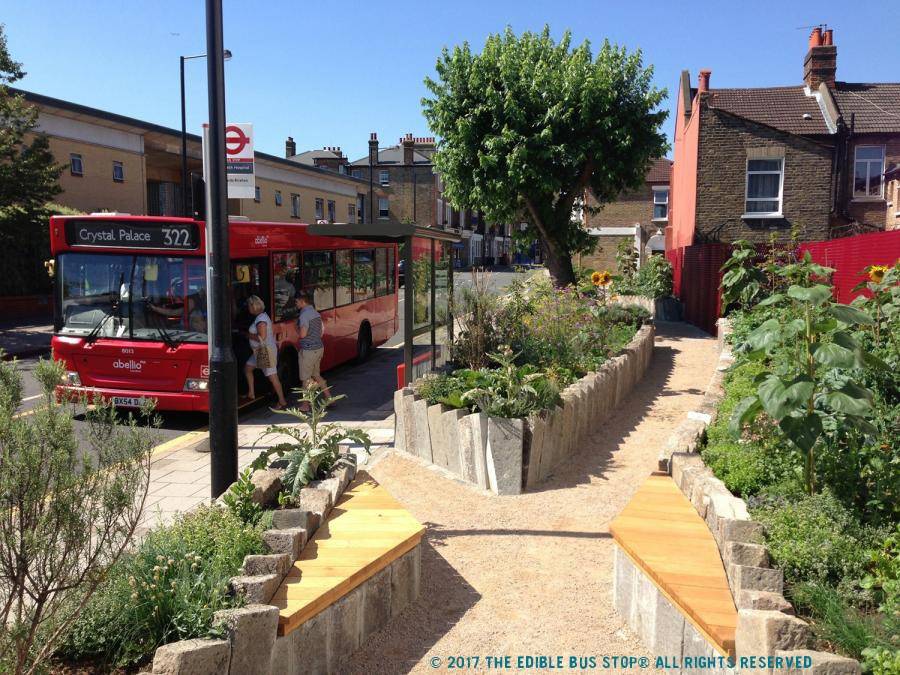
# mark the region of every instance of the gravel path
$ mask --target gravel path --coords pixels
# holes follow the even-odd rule
[[[681,418],[698,404],[715,367],[715,340],[686,324],[659,324],[653,360],[646,376],[600,432],[536,491],[514,497],[497,497],[442,477],[414,461],[392,452],[376,460],[370,472],[429,529],[422,555],[422,587],[420,599],[363,646],[347,666],[349,673],[443,672],[452,656],[480,656],[481,662],[469,672],[485,672],[485,656],[511,656],[514,671],[518,655],[565,657],[596,657],[601,670],[601,657],[619,655],[650,656],[616,613],[612,604],[612,542],[607,526],[655,466],[659,448]]]

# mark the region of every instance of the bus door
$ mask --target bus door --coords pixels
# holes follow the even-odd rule
[[[241,370],[252,353],[249,341],[248,332],[254,318],[247,305],[248,297],[255,295],[262,299],[266,306],[265,311],[271,316],[271,300],[269,280],[269,262],[267,258],[232,260],[232,286],[231,303],[233,347],[238,367]],[[246,389],[246,384],[240,376],[239,381],[242,391]]]

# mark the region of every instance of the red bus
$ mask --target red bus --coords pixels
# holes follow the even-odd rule
[[[208,411],[208,349],[207,345],[205,225],[192,219],[94,214],[50,218],[50,242],[55,261],[55,322],[52,346],[55,358],[66,363],[66,379],[61,393],[97,392],[121,407],[138,407],[146,397],[155,399],[159,410]],[[301,289],[310,289],[323,319],[325,349],[323,370],[354,359],[365,360],[372,348],[385,342],[398,331],[397,245],[309,235],[305,224],[229,221],[232,293],[231,304],[234,348],[238,363],[240,388],[247,387],[239,372],[251,352],[245,332],[252,320],[245,303],[250,295],[261,297],[273,322],[278,348],[278,372],[285,389],[296,385],[298,377],[296,310],[293,297]]]

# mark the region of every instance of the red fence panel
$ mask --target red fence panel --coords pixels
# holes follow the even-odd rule
[[[682,301],[685,320],[711,334],[716,334],[716,322],[720,312],[721,299],[719,289],[721,278],[720,268],[730,254],[730,247],[725,244],[700,244],[667,251],[667,257],[673,266],[673,294]]]
[[[815,262],[835,269],[832,281],[834,288],[835,298],[838,302],[849,303],[857,294],[852,291],[853,287],[863,280],[865,268],[871,265],[880,265],[893,266],[900,258],[900,230],[892,230],[848,237],[820,242],[805,243],[800,246],[800,252],[809,250]]]

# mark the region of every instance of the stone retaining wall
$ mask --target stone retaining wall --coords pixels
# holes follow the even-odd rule
[[[588,374],[561,392],[563,404],[522,419],[507,419],[450,408],[441,404],[430,405],[410,387],[395,392],[395,448],[418,457],[427,463],[438,466],[459,478],[499,495],[516,494],[545,480],[555,467],[582,447],[585,440],[594,433],[643,376],[649,364],[656,332],[651,324],[641,327],[622,353],[604,363],[597,372]]]
[[[794,607],[783,597],[783,573],[772,567],[764,541],[764,527],[751,519],[744,501],[735,497],[704,463],[699,453],[708,426],[715,421],[718,405],[724,396],[724,376],[734,360],[724,338],[731,332],[726,320],[720,320],[718,364],[700,406],[687,414],[668,440],[659,457],[659,470],[667,471],[707,524],[718,546],[738,615],[738,623],[735,637],[737,657],[766,655],[788,657],[811,656],[813,665],[801,672],[837,675],[861,673],[860,664],[856,661],[829,653],[806,650],[812,636],[809,625],[795,616]],[[615,583],[623,599],[632,588],[620,612],[645,645],[663,657],[675,652],[665,651],[674,645],[676,632],[666,608],[654,610],[664,617],[661,622],[651,618],[638,620],[630,618],[635,611],[645,614],[666,601],[655,585],[617,548]],[[696,629],[689,639],[685,627],[683,646],[701,652],[714,648],[701,636],[707,647],[695,646]],[[776,668],[774,672],[792,672],[790,668]]]
[[[185,640],[164,645],[156,649],[151,672],[158,675],[296,675],[312,672],[336,672],[342,662],[354,652],[366,638],[418,597],[420,584],[420,544],[287,635],[277,637],[280,609],[269,603],[305,546],[356,475],[356,464],[351,454],[341,459],[328,478],[313,482],[301,490],[298,508],[273,511],[273,527],[262,534],[269,552],[264,555],[249,555],[244,559],[242,574],[231,579],[232,592],[243,596],[246,604],[242,607],[216,612],[214,623],[225,636],[221,639],[208,638]],[[265,500],[277,478],[268,471],[253,475],[258,489],[254,499]]]
[[[649,311],[652,318],[656,320],[665,321],[680,321],[682,318],[682,308],[680,303],[676,298],[672,297],[659,298],[653,299],[642,296],[628,295],[615,296],[614,303],[622,305],[638,305]]]

